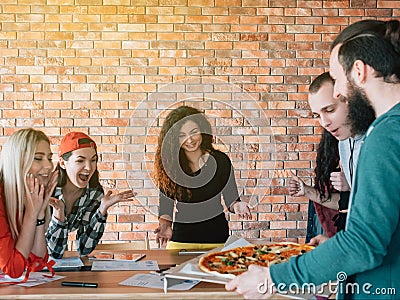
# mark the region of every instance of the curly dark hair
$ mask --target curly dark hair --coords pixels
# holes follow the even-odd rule
[[[162,127],[158,140],[158,144],[155,156],[155,163],[153,175],[157,186],[167,197],[181,201],[185,191],[190,192],[185,188],[177,183],[178,172],[182,170],[187,174],[191,173],[188,160],[183,150],[181,149],[179,141],[179,133],[183,124],[189,120],[195,122],[199,127],[202,137],[201,150],[204,152],[210,152],[215,149],[212,144],[213,138],[211,131],[211,126],[209,122],[201,111],[195,108],[187,106],[180,106],[169,113],[166,118]]]
[[[330,179],[330,174],[338,169],[340,159],[338,147],[338,140],[331,134],[326,130],[324,130],[318,147],[317,154],[315,172],[315,187],[320,195],[321,203],[325,197],[325,193],[329,193],[325,201],[331,198],[333,190]]]

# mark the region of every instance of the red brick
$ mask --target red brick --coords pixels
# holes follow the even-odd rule
[[[312,182],[317,147],[322,130],[317,120],[311,118],[307,99],[310,80],[328,68],[329,46],[339,31],[352,22],[369,17],[385,19],[400,16],[399,4],[395,1],[379,0],[326,1],[288,0],[148,0],[145,6],[143,0],[129,6],[132,1],[124,0],[117,7],[112,0],[79,0],[78,6],[70,0],[59,6],[55,0],[43,5],[44,0],[22,1],[18,6],[0,5],[2,29],[0,33],[0,105],[2,144],[17,128],[32,126],[41,127],[51,136],[55,153],[61,136],[72,129],[87,132],[98,142],[100,157],[99,169],[106,189],[121,190],[133,187],[141,193],[140,201],[113,206],[109,211],[108,226],[102,240],[138,241],[148,235],[155,245],[153,230],[157,224],[158,193],[148,175],[152,170],[160,127],[165,118],[164,108],[198,102],[209,116],[218,142],[216,146],[232,158],[242,199],[254,205],[252,222],[244,222],[229,214],[231,229],[240,237],[266,237],[272,241],[304,241],[308,200],[304,197],[288,197],[285,176],[278,171],[295,170],[308,184]],[[128,141],[124,139],[128,126],[133,137]],[[76,247],[71,234],[69,246]],[[251,119],[251,127],[246,123]]]
[[[386,17],[384,18],[396,17],[396,14],[391,10],[393,9],[368,9],[370,10],[366,10],[366,14],[364,14],[368,17]]]
[[[386,0],[378,0],[377,3],[377,8],[395,8],[399,9],[400,7],[400,3],[398,1]]]
[[[295,221],[271,221],[270,224],[270,228],[271,230],[278,229],[292,229],[296,228],[297,224],[297,222]]]
[[[335,0],[334,2],[332,1],[323,1],[323,7],[327,10],[334,8],[341,8],[348,7],[350,1],[351,2],[355,0],[347,1],[349,0]]]
[[[338,16],[338,9],[334,8],[336,9],[317,8],[313,8],[315,9],[312,9],[312,15],[315,16],[328,16],[332,17],[334,16]],[[336,5],[337,1],[332,1],[330,2],[325,2],[323,3],[330,4]]]
[[[263,230],[261,231],[260,232],[260,237],[263,238],[279,238],[286,237],[286,230]]]
[[[296,0],[270,0],[269,3],[270,6],[273,7],[295,7],[296,5]]]

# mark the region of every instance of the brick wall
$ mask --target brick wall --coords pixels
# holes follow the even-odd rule
[[[364,18],[387,18],[400,16],[400,2],[377,0],[323,1],[267,0],[2,0],[0,6],[0,145],[15,129],[32,126],[43,129],[52,139],[54,153],[62,135],[71,130],[81,130],[91,135],[99,143],[101,177],[105,187],[119,190],[131,187],[139,193],[136,203],[116,205],[110,212],[104,240],[136,241],[148,236],[154,247],[154,229],[157,225],[157,192],[150,177],[158,133],[167,110],[182,104],[188,104],[204,109],[213,125],[217,147],[228,153],[234,165],[241,198],[254,205],[253,222],[241,222],[231,214],[231,228],[237,235],[303,242],[305,234],[307,199],[287,197],[285,183],[288,170],[294,170],[311,183],[313,163],[320,130],[316,121],[311,119],[307,103],[307,87],[314,76],[326,70],[329,44],[341,28],[354,21]]]

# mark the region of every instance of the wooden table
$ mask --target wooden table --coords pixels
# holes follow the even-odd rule
[[[235,293],[226,291],[224,285],[201,282],[189,291],[169,291],[165,295],[162,290],[139,287],[135,287],[119,285],[120,282],[138,273],[142,273],[145,271],[108,271],[104,272],[86,271],[77,271],[73,272],[56,272],[57,275],[66,276],[62,280],[58,280],[30,288],[17,286],[0,286],[0,299],[106,299],[157,299],[161,298],[172,299],[201,299],[206,298],[210,299],[221,298],[237,299],[241,297]],[[125,253],[146,253],[146,260],[157,260],[160,267],[173,264],[180,264],[194,257],[189,255],[178,255],[178,251],[160,250],[121,250],[112,252]],[[93,288],[69,287],[61,286],[61,281],[94,282],[98,282],[98,288]],[[82,259],[85,265],[92,263],[86,257]],[[65,257],[77,255],[76,253],[66,253]],[[95,250],[92,255],[97,255]]]

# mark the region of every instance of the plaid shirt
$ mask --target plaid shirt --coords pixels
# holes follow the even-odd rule
[[[68,233],[77,230],[76,240],[77,250],[80,255],[86,255],[92,252],[97,245],[103,234],[107,216],[102,216],[98,209],[100,205],[100,200],[104,193],[101,189],[95,188],[87,188],[85,193],[75,202],[73,207],[69,216],[65,216],[65,222],[61,222],[53,216],[50,222],[49,227],[46,233],[47,246],[50,255],[55,258],[62,258],[67,246],[68,238]],[[65,204],[64,198],[60,187],[57,187],[53,195]]]

